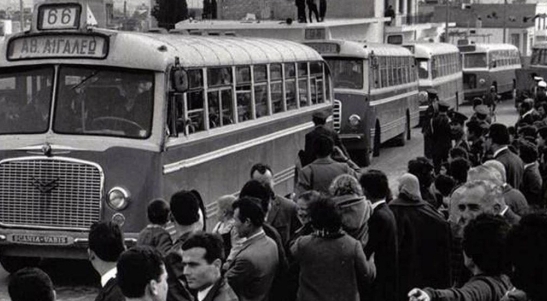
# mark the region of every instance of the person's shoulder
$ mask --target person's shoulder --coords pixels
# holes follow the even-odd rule
[[[275,201],[278,202],[282,209],[288,209],[293,210],[291,209],[296,209],[296,205],[293,201],[286,198],[280,195],[276,195],[275,197]]]
[[[104,288],[103,289],[103,298],[99,299],[102,301],[122,301],[126,300],[115,278],[111,278],[106,284]]]
[[[239,300],[236,294],[228,282],[223,279],[220,279],[221,283],[217,293],[212,300],[215,301],[237,301]]]

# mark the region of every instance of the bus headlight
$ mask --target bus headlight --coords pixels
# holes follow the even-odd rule
[[[108,193],[108,198],[107,202],[109,206],[113,209],[118,211],[121,210],[125,209],[129,203],[129,199],[130,195],[129,195],[128,191],[120,187],[113,187]]]
[[[482,85],[486,82],[485,79],[481,78],[480,80],[479,78],[479,84]]]
[[[348,119],[350,126],[355,127],[356,127],[360,124],[361,120],[361,119],[358,115],[354,114],[348,118]]]

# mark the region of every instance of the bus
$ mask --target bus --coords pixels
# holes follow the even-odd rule
[[[0,262],[9,273],[42,258],[87,258],[88,231],[91,224],[100,221],[113,221],[121,226],[128,246],[135,243],[139,233],[147,224],[146,209],[148,202],[157,198],[169,199],[175,191],[195,189],[202,194],[208,218],[217,215],[216,198],[238,192],[248,179],[251,166],[260,162],[269,164],[275,173],[276,193],[283,194],[293,193],[295,164],[298,152],[304,146],[305,134],[313,128],[312,115],[317,112],[332,113],[332,85],[328,66],[316,51],[300,43],[262,38],[204,37],[183,35],[121,32],[91,27],[85,24],[89,13],[84,2],[43,4],[35,6],[31,31],[6,37],[0,46],[0,120]]]
[[[532,53],[530,58],[530,62],[528,66],[517,71],[517,87],[519,95],[518,99],[515,100],[515,106],[526,97],[530,97],[534,98],[537,82],[533,79],[539,77],[547,80],[547,42],[538,42],[532,46]]]
[[[416,43],[403,45],[413,52],[415,59],[418,72],[418,81],[420,93],[420,117],[423,117],[428,106],[427,90],[432,89],[437,91],[439,99],[449,103],[452,108],[458,111],[460,103],[463,103],[463,84],[462,80],[463,76],[459,49],[455,45],[444,43]]]
[[[418,80],[414,57],[408,49],[397,45],[368,43],[343,40],[317,40],[303,42],[318,51],[328,63],[332,73],[335,99],[333,109],[333,125],[353,159],[365,166],[370,164],[371,156],[379,156],[382,143],[394,139],[397,144],[404,145],[406,140],[411,138],[411,129],[419,124]]]
[[[517,46],[509,44],[463,44],[458,46],[462,55],[463,73],[464,97],[467,101],[477,97],[481,97],[489,91],[490,87],[494,87],[497,93],[513,99],[516,95],[516,86],[517,80],[515,71],[522,68],[520,56]]]

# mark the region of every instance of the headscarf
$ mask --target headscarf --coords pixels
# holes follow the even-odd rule
[[[403,194],[413,200],[422,200],[422,197],[420,191],[420,186],[419,181],[417,177],[409,173],[406,173],[400,177],[399,180],[399,184],[398,188],[399,190],[399,194]]]

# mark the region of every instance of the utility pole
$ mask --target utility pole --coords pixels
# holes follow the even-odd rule
[[[507,19],[507,12],[506,14],[507,6],[507,0],[504,0],[503,15],[503,43],[506,43],[506,39],[507,23],[506,25]]]
[[[445,0],[446,4],[446,8],[445,25],[445,43],[450,43],[449,40],[449,0]]]
[[[20,24],[21,32],[22,32],[26,31],[25,30],[24,11],[24,5],[23,0],[20,0],[20,20],[21,26]]]

